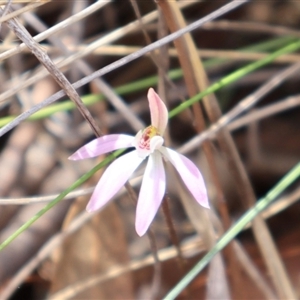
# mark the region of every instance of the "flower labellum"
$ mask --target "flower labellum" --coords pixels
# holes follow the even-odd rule
[[[163,146],[163,135],[168,122],[168,112],[164,103],[151,87],[148,92],[148,98],[151,116],[151,125],[145,129],[138,132],[136,136],[132,136],[123,134],[114,134],[106,135],[91,141],[70,156],[69,159],[74,160],[78,160],[97,156],[120,149],[125,148],[135,147],[135,149],[113,161],[103,174],[96,187],[87,206],[87,211],[92,212],[101,208],[115,195],[128,180],[145,158],[149,156],[143,179],[138,200],[136,211],[136,221],[135,225],[138,235],[144,235],[154,218],[158,210],[165,193],[166,185],[166,181],[163,162],[163,158],[167,161],[171,162],[179,174],[188,189],[198,203],[204,207],[209,208],[207,193],[202,175],[194,163],[184,156],[170,149]]]

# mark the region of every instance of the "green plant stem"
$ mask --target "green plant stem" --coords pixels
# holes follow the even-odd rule
[[[52,201],[48,204],[41,210],[24,224],[10,236],[4,241],[0,244],[0,251],[1,251],[20,235],[21,233],[27,229],[36,221],[43,215],[62,200],[65,196],[78,187],[87,180],[94,174],[99,170],[105,166],[114,159],[124,152],[124,148],[116,151],[108,156],[100,163],[88,172],[82,176],[75,182],[69,187],[65,190]]]
[[[293,42],[297,39],[293,37],[280,37],[269,41],[245,47],[244,47],[239,50],[246,52],[254,52],[269,51],[273,49],[277,49],[289,43]],[[120,95],[125,95],[134,92],[142,90],[148,88],[157,84],[158,80],[158,76],[151,76],[144,79],[138,80],[128,84],[120,86],[115,89],[115,92]],[[68,100],[62,102],[56,103],[42,109],[29,117],[28,120],[36,120],[48,117],[53,114],[60,111],[66,111],[71,110],[76,108],[73,102]],[[88,106],[96,103],[96,102],[104,100],[104,96],[101,94],[95,94],[91,95],[87,95],[82,97],[84,104]],[[217,58],[205,60],[204,65],[207,68],[212,67],[221,63],[228,62],[228,59]],[[168,75],[170,79],[175,80],[182,77],[182,69],[174,69],[169,72]],[[13,120],[16,116],[11,115],[6,117],[0,118],[0,127],[4,126]]]
[[[207,90],[199,94],[175,108],[170,112],[169,117],[172,117],[179,113],[209,93],[213,92],[227,84],[272,61],[280,55],[294,51],[300,48],[300,41],[291,44],[277,51],[265,58],[249,65],[227,76],[218,82],[209,87]],[[50,209],[62,200],[66,195],[79,186],[89,178],[97,171],[106,165],[112,160],[122,153],[125,150],[119,150],[110,155],[94,168],[80,178],[51,202],[43,209],[23,225],[0,245],[0,251],[8,245],[19,235],[30,226]],[[39,118],[47,116],[49,112],[53,113],[65,109],[73,109],[73,104],[68,101],[55,104],[44,109],[31,116],[30,118]],[[132,90],[135,85],[135,90],[141,89],[141,86],[145,87],[145,85],[149,86],[158,78],[154,76],[147,79],[135,82],[134,85],[128,85],[120,87],[115,91],[125,94]],[[100,95],[91,95],[84,97],[84,102],[92,104],[104,98]],[[182,71],[180,70],[175,70],[170,73],[173,79],[177,76],[181,77]],[[0,126],[3,126],[3,124],[0,119]],[[9,116],[5,119],[8,120]],[[266,47],[265,43],[264,47]]]
[[[241,78],[259,68],[271,62],[275,59],[281,55],[296,51],[300,48],[300,41],[297,41],[275,52],[260,60],[253,63],[249,64],[226,76],[217,82],[208,87],[206,90],[198,94],[186,101],[181,104],[169,112],[169,118],[171,118],[178,114],[200,100],[205,96],[211,93],[215,92],[223,87],[228,85],[233,82]]]
[[[168,300],[175,299],[192,280],[198,275],[217,253],[223,249],[230,241],[236,237],[239,232],[261,212],[273,201],[288,187],[297,180],[300,176],[300,163],[298,163],[289,173],[285,175],[277,185],[270,190],[264,198],[260,199],[254,207],[250,209],[229,229],[216,244],[189,272],[164,298]]]

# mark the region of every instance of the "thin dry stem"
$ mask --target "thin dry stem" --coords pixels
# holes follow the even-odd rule
[[[113,268],[104,274],[100,274],[86,279],[69,286],[53,295],[52,294],[48,300],[65,299],[69,299],[75,296],[84,290],[89,288],[95,285],[117,277],[125,273],[143,268],[147,266],[152,265],[154,261],[152,256],[148,256],[140,260],[132,260],[128,266],[117,266]],[[185,256],[189,253],[197,254],[203,252],[203,244],[198,242],[193,239],[186,244],[182,244],[182,250]],[[159,250],[158,254],[160,261],[164,261],[176,258],[177,252],[174,246],[168,248]]]
[[[50,58],[34,40],[24,27],[16,20],[10,20],[6,22],[12,31],[13,30],[20,40],[22,40],[37,58],[44,66],[52,76],[59,85],[76,105],[78,109],[94,131],[95,135],[99,137],[101,135],[101,131],[88,110],[83,103],[80,97],[74,88],[63,74],[55,65]]]
[[[254,61],[262,59],[268,56],[269,54],[260,52],[250,53],[234,50],[203,49],[198,49],[197,54],[203,58],[218,58],[226,60],[237,61]],[[141,47],[136,46],[118,45],[104,45],[92,51],[93,55],[108,56],[122,56],[134,53],[135,52],[141,50]],[[271,64],[278,64],[295,63],[300,61],[300,55],[296,54],[286,54],[276,58]],[[43,43],[42,42],[41,47],[49,54],[53,54],[59,51],[56,47]],[[70,45],[68,49],[72,52],[77,52],[84,51],[88,45],[82,44],[77,45]],[[17,45],[14,43],[6,43],[0,45],[0,50],[6,51],[12,49]],[[168,48],[168,55],[171,57],[178,57],[177,51],[173,48]],[[24,49],[23,52],[24,53],[30,52],[30,49]]]
[[[139,131],[141,129],[145,127],[145,125],[128,107],[125,103],[113,90],[108,84],[106,84],[104,80],[100,78],[95,78],[94,82],[99,90],[101,91],[120,114],[124,116],[127,121],[132,127],[135,131]],[[92,74],[94,70],[82,59],[77,59],[75,65],[79,72],[83,72],[86,75]],[[25,15],[25,20],[35,28],[42,31],[48,28],[42,23],[33,15],[29,15],[26,17]],[[50,41],[60,49],[66,57],[71,54],[71,53],[65,45],[58,39],[49,37]]]
[[[194,96],[197,92],[206,88],[207,86],[205,79],[206,75],[203,67],[199,69],[199,64],[196,68],[194,64],[197,60],[194,54],[196,53],[196,48],[193,43],[190,35],[188,34],[176,42],[175,45],[180,55],[179,56],[183,70],[188,92],[190,97]],[[214,156],[213,155],[213,149],[212,144],[207,140],[203,145],[203,149],[209,165],[214,185],[217,191],[217,199],[219,208],[225,228],[228,228],[230,224],[229,214],[224,200],[224,196],[218,174]],[[174,31],[185,26],[185,22],[181,12],[175,3],[168,1],[162,1],[161,3],[168,21],[171,31]],[[227,255],[232,271],[233,277],[235,282],[235,286],[239,285],[238,279],[240,270],[237,266],[232,246],[229,246],[225,253]],[[202,132],[205,128],[205,123],[201,108],[200,108],[199,103],[193,104],[194,119],[195,127],[198,132]],[[226,287],[227,283],[225,279],[224,280],[223,292],[225,298],[230,295]],[[215,272],[211,271],[209,278],[213,279]],[[221,257],[215,261],[218,264],[222,262]],[[197,77],[196,73],[202,71],[202,75]],[[215,241],[211,240],[210,245],[211,247]],[[214,269],[215,263],[210,266]],[[209,293],[212,292],[208,290]]]
[[[8,14],[7,13],[11,7],[10,6],[11,2],[12,4],[11,0],[9,0],[9,1],[4,10],[4,12],[0,18],[0,23],[2,23],[8,20],[15,18],[20,15],[28,11],[30,11],[40,6],[46,4],[41,2],[29,4],[29,5],[22,7],[19,9]],[[49,2],[52,0],[48,0],[44,2]],[[1,26],[0,28],[1,30]]]
[[[300,37],[300,34],[298,30],[294,30],[286,27],[281,26],[277,26],[273,24],[272,25],[256,22],[239,21],[219,20],[221,21],[216,21],[208,23],[203,26],[204,29],[214,29],[229,30],[249,32],[254,31],[254,32],[267,33],[275,35],[282,35]]]
[[[181,273],[182,277],[185,273],[185,269],[186,263],[183,257],[178,236],[176,232],[174,224],[172,218],[170,208],[168,203],[169,199],[169,195],[166,195],[163,200],[162,207],[165,218],[167,225],[167,226],[172,243],[175,247],[177,251],[178,259],[178,263]]]
[[[280,297],[294,298],[295,294],[284,267],[268,229],[262,218],[258,216],[253,222],[253,226],[254,234],[269,270],[277,290]],[[255,203],[256,199],[253,189],[234,142],[229,132],[225,129],[219,131],[217,138],[221,148],[226,155],[228,165],[238,183],[237,188],[242,199],[245,199],[247,207],[251,207]],[[187,84],[187,88],[191,96],[195,95],[197,91],[194,84],[197,83],[200,90],[204,90],[209,86],[203,65],[196,52],[196,48],[189,34],[185,38],[187,44],[185,49],[182,45],[178,45],[177,50],[182,52],[181,60],[185,59],[184,64],[181,63]],[[218,102],[215,96],[213,94],[206,96],[203,100],[204,106],[211,122],[215,122],[221,115],[221,111],[218,105]],[[177,12],[176,19],[181,26],[185,26],[183,18],[180,11],[172,1],[169,5]],[[193,84],[193,79],[189,73],[185,72],[185,68],[193,70],[192,74],[196,74]],[[194,110],[196,121],[202,119],[200,112]],[[239,280],[238,271],[234,273],[234,280]],[[173,21],[174,24],[172,30],[176,30],[176,22]],[[191,57],[193,63],[189,62],[186,58]],[[203,143],[204,151],[206,148],[207,142]],[[208,158],[209,150],[205,151]],[[183,54],[186,49],[189,53]],[[166,4],[166,1],[160,2]],[[172,14],[169,12],[168,17]],[[231,269],[236,271],[236,268]],[[235,263],[231,260],[232,264]]]
[[[45,39],[71,25],[88,16],[92,13],[99,9],[111,1],[109,0],[102,1],[100,0],[75,15],[70,17],[54,26],[50,28],[46,31],[41,33],[34,37],[32,38],[37,42],[39,42]],[[6,59],[11,56],[16,54],[19,53],[26,48],[27,48],[24,42],[22,44],[15,47],[16,48],[10,49],[10,50],[0,54],[0,61]]]
[[[300,68],[300,62],[287,68],[277,74],[270,79],[254,92],[246,97],[246,98],[238,102],[238,104],[227,113],[214,122],[212,126],[208,129],[192,139],[178,149],[184,153],[185,153],[190,151],[201,144],[202,142],[216,134],[220,130],[231,122],[241,114],[248,110],[255,105],[267,94],[282,83],[284,81],[289,78],[297,72]]]
[[[196,21],[188,26],[173,33],[164,38],[153,43],[134,53],[112,63],[88,76],[84,77],[73,84],[73,88],[78,88],[90,82],[96,78],[104,75],[140,57],[145,54],[158,48],[176,39],[182,35],[195,29],[207,22],[220,16],[230,11],[249,1],[247,0],[235,0],[222,7],[210,14]],[[4,135],[5,133],[9,131],[31,115],[39,110],[44,107],[54,102],[66,94],[62,91],[60,91],[39,104],[33,107],[28,111],[25,112],[20,115],[14,120],[2,128],[0,130],[0,136]],[[72,59],[77,59],[77,55],[76,57],[72,57]],[[1,60],[1,54],[0,57]]]
[[[149,242],[151,250],[154,260],[154,273],[152,285],[152,295],[151,299],[155,299],[157,297],[161,284],[161,264],[160,260],[158,256],[158,249],[155,237],[155,235],[151,228],[149,228],[146,234],[149,240]],[[125,187],[127,191],[130,198],[134,204],[135,205],[137,204],[138,200],[137,196],[134,190],[131,185],[127,182],[125,185]]]

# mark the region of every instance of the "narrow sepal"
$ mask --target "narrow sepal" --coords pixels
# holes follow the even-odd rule
[[[166,182],[164,168],[161,155],[157,150],[153,154],[149,155],[148,162],[145,171],[139,196],[136,212],[136,220],[135,224],[136,230],[139,236],[144,235],[154,218],[158,210],[165,193]]]
[[[82,147],[69,157],[70,160],[79,160],[87,158],[95,157],[115,150],[130,147],[132,147],[132,144],[135,137],[123,134],[112,134],[110,135],[106,135],[99,138],[93,140]]]
[[[87,206],[87,211],[92,212],[101,208],[117,193],[130,177],[143,160],[143,158],[141,158],[137,155],[136,151],[133,151],[120,157],[113,162],[105,171],[97,184],[90,200]]]
[[[151,118],[151,125],[157,128],[159,132],[160,135],[163,135],[167,125],[168,121],[168,112],[166,107],[164,103],[156,92],[155,92],[153,88],[150,88],[148,92],[148,98],[150,110]]]
[[[199,170],[195,164],[190,160],[186,157],[170,149],[162,146],[159,150],[173,165],[175,167],[186,186],[198,203],[204,207],[209,208],[209,203],[208,199],[207,192],[203,178]]]

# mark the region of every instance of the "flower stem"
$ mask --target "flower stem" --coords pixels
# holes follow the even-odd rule
[[[186,266],[186,261],[183,256],[180,246],[179,239],[177,234],[175,228],[171,215],[169,204],[169,199],[170,199],[168,195],[165,195],[165,196],[162,203],[162,208],[167,225],[170,238],[177,252],[177,259],[179,270],[182,276],[181,277],[185,274]],[[189,292],[187,288],[187,292],[189,295]],[[186,297],[189,298],[191,297]]]
[[[158,249],[156,241],[155,236],[152,230],[149,228],[146,234],[149,240],[149,242],[152,254],[154,258],[154,274],[153,278],[151,291],[152,297],[150,298],[155,299],[156,299],[160,289],[161,279],[161,263],[158,256]],[[137,204],[138,200],[136,193],[130,184],[127,182],[125,185],[127,191],[129,195],[129,196],[134,204],[135,205]]]

